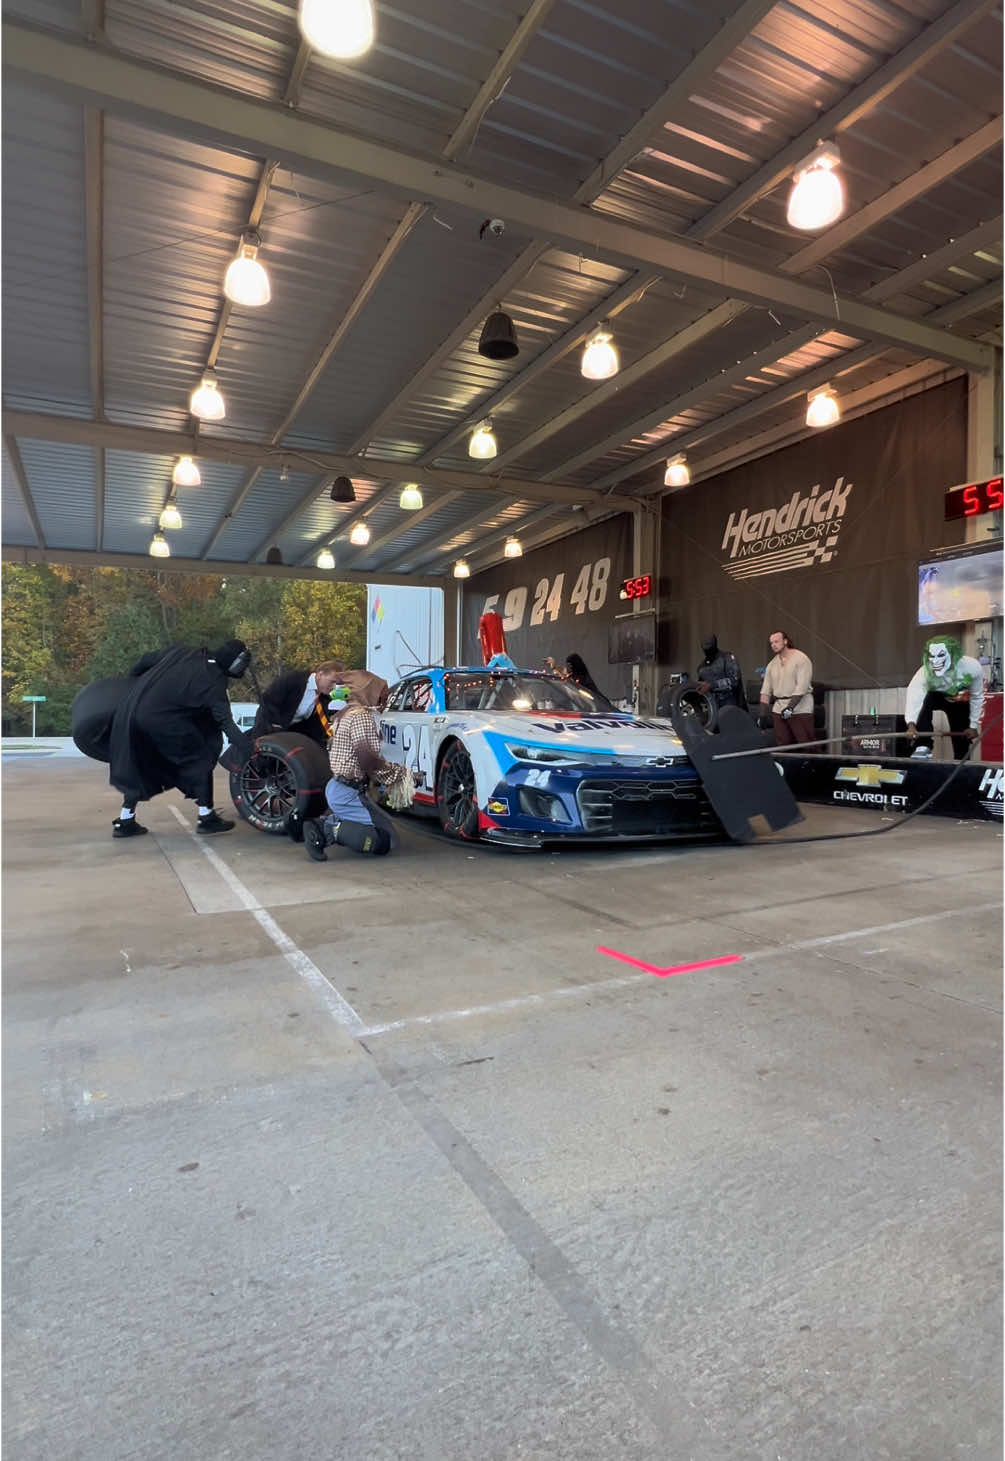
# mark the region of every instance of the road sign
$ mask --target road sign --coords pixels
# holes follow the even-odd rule
[[[21,698],[23,702],[44,702],[47,698],[44,696],[22,696]]]
[[[39,695],[21,696],[22,702],[28,702],[32,703],[32,739],[36,739],[36,719],[37,703],[45,702],[46,697]]]

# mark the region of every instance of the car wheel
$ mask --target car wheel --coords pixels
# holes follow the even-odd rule
[[[271,835],[288,835],[292,815],[294,823],[325,814],[324,788],[331,775],[326,753],[317,743],[299,734],[283,732],[257,738],[252,758],[230,773],[230,793],[239,815],[253,826]]]
[[[671,697],[669,715],[672,720],[675,715],[695,717],[705,730],[710,732],[714,730],[717,723],[717,705],[715,701],[695,686],[684,684],[676,687]]]
[[[448,748],[441,762],[436,783],[436,802],[443,829],[448,835],[473,841],[478,835],[478,809],[473,766],[467,750],[461,743],[455,741]]]

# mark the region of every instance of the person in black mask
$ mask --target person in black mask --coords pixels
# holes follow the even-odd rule
[[[743,710],[748,709],[744,691],[740,666],[735,656],[729,651],[719,649],[716,635],[710,635],[701,642],[704,658],[696,672],[697,688],[711,699],[719,709],[728,704],[736,705]]]
[[[213,808],[212,770],[221,752],[224,734],[241,755],[251,755],[252,741],[235,724],[227,694],[227,680],[242,678],[250,663],[250,652],[240,640],[229,640],[215,650],[178,647],[146,654],[129,672],[135,682],[114,712],[109,739],[110,782],[123,796],[122,812],[112,825],[114,838],[134,837],[148,831],[135,820],[135,805],[175,786],[198,806],[197,832],[209,834],[231,830],[235,822],[220,816]]]
[[[570,653],[566,659],[566,677],[581,688],[605,701],[606,698],[594,682],[582,658],[577,653]]]

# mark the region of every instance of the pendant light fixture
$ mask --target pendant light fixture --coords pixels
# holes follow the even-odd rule
[[[522,556],[523,552],[522,545],[518,537],[511,536],[506,539],[504,550],[504,556],[507,558],[518,558]]]
[[[159,517],[159,527],[163,530],[180,530],[184,524],[173,494],[169,498]]]
[[[159,558],[166,558],[170,556],[170,547],[167,541],[160,532],[156,532],[152,539],[149,548],[149,555]]]
[[[845,210],[845,197],[843,184],[840,177],[834,170],[840,162],[840,153],[835,144],[821,142],[815,151],[802,161],[795,170],[787,208],[787,221],[792,227],[805,231],[821,230],[836,222]]]
[[[172,481],[175,486],[194,487],[201,485],[201,474],[192,456],[184,455],[179,458],[173,470]]]
[[[471,458],[482,460],[494,458],[497,454],[497,440],[492,429],[491,419],[486,419],[475,431],[472,435],[469,442],[468,453]]]
[[[276,546],[271,546],[267,552],[266,557],[266,564],[270,566],[282,566],[283,562],[283,558],[281,550]]]
[[[190,400],[190,410],[192,415],[201,420],[208,421],[217,421],[225,418],[226,410],[224,399],[219,391],[215,374],[211,371],[206,371],[199,386],[192,393]]]
[[[243,236],[238,253],[227,269],[224,282],[224,293],[232,303],[251,308],[257,308],[268,304],[271,298],[271,290],[267,273],[257,256],[261,243],[260,235],[254,230],[248,230]]]
[[[411,483],[402,490],[399,501],[400,509],[407,511],[416,511],[423,508],[423,496],[417,484]]]
[[[375,35],[375,18],[372,0],[301,0],[299,12],[299,26],[307,42],[322,55],[336,59],[352,59],[362,55],[373,46]]]
[[[836,393],[829,384],[808,393],[807,398],[806,425],[813,428],[827,428],[840,420],[840,407]]]
[[[581,364],[581,373],[584,378],[595,380],[603,380],[614,376],[620,369],[619,352],[613,342],[613,335],[602,326],[588,340],[584,349]]]
[[[353,484],[349,477],[343,475],[335,478],[331,488],[330,497],[333,502],[345,504],[355,502],[356,496]]]
[[[499,306],[485,321],[478,344],[478,353],[492,360],[506,360],[514,358],[519,352],[515,326],[512,319]]]
[[[325,570],[332,570],[335,566],[335,559],[331,551],[326,547],[319,553],[316,561],[318,569]]]
[[[369,543],[371,535],[370,530],[365,522],[359,522],[354,525],[350,532],[349,539],[351,545],[359,547],[365,546]]]
[[[461,579],[470,577],[470,568],[466,560],[462,558],[456,561],[453,570],[453,576],[458,579]]]
[[[666,469],[664,479],[664,485],[670,487],[681,487],[689,484],[691,479],[690,473],[685,454],[681,453],[674,457],[667,460]]]

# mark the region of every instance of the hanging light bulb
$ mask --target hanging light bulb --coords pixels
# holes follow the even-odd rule
[[[469,442],[468,453],[471,458],[484,460],[494,458],[497,454],[497,440],[493,431],[491,420],[489,419],[481,424],[472,435]]]
[[[691,478],[685,455],[682,453],[667,460],[666,470],[664,478],[664,486],[679,487],[689,484]]]
[[[364,546],[369,543],[371,535],[370,530],[365,522],[359,522],[354,525],[350,532],[349,539],[350,543],[354,546]]]
[[[407,485],[402,491],[399,501],[400,508],[407,511],[413,511],[420,510],[423,506],[423,499],[422,494],[417,484],[412,483]]]
[[[280,476],[280,483],[286,483],[289,481],[289,470],[287,465],[284,461],[281,465]]]
[[[172,481],[175,486],[194,487],[201,485],[201,474],[192,456],[183,455],[175,465],[172,475]]]
[[[214,421],[224,419],[226,412],[225,402],[218,389],[216,377],[212,371],[206,371],[199,386],[195,389],[190,398],[190,408],[191,414],[201,420]]]
[[[271,290],[267,273],[257,256],[261,241],[259,234],[253,230],[248,230],[244,235],[237,255],[231,262],[226,272],[224,283],[224,293],[231,302],[254,309],[268,304],[271,298]]]
[[[507,558],[517,558],[522,556],[523,552],[522,545],[519,539],[515,536],[511,536],[506,539],[504,550],[504,556]]]
[[[160,515],[159,526],[162,530],[180,530],[183,525],[182,515],[172,495],[168,500]]]
[[[815,151],[796,167],[787,207],[787,220],[791,227],[806,231],[824,229],[835,222],[845,210],[844,186],[834,169],[840,161],[840,153],[834,143],[820,143]]]
[[[470,577],[470,568],[466,560],[462,558],[456,561],[453,570],[453,576],[458,579]]]
[[[301,0],[299,15],[299,26],[306,40],[322,55],[338,59],[351,59],[361,55],[372,47],[375,36],[375,20],[372,0]]]
[[[319,553],[316,561],[318,569],[325,570],[330,570],[335,568],[335,558],[329,549],[325,548]]]
[[[584,378],[595,380],[607,379],[617,374],[620,368],[619,352],[613,342],[613,336],[601,326],[588,341],[584,349],[581,365],[581,373]]]
[[[148,550],[150,555],[159,558],[165,558],[170,556],[170,547],[167,541],[159,531],[153,536]]]
[[[819,389],[809,392],[807,398],[806,425],[815,428],[824,428],[834,424],[840,419],[840,407],[836,393],[828,384]]]

